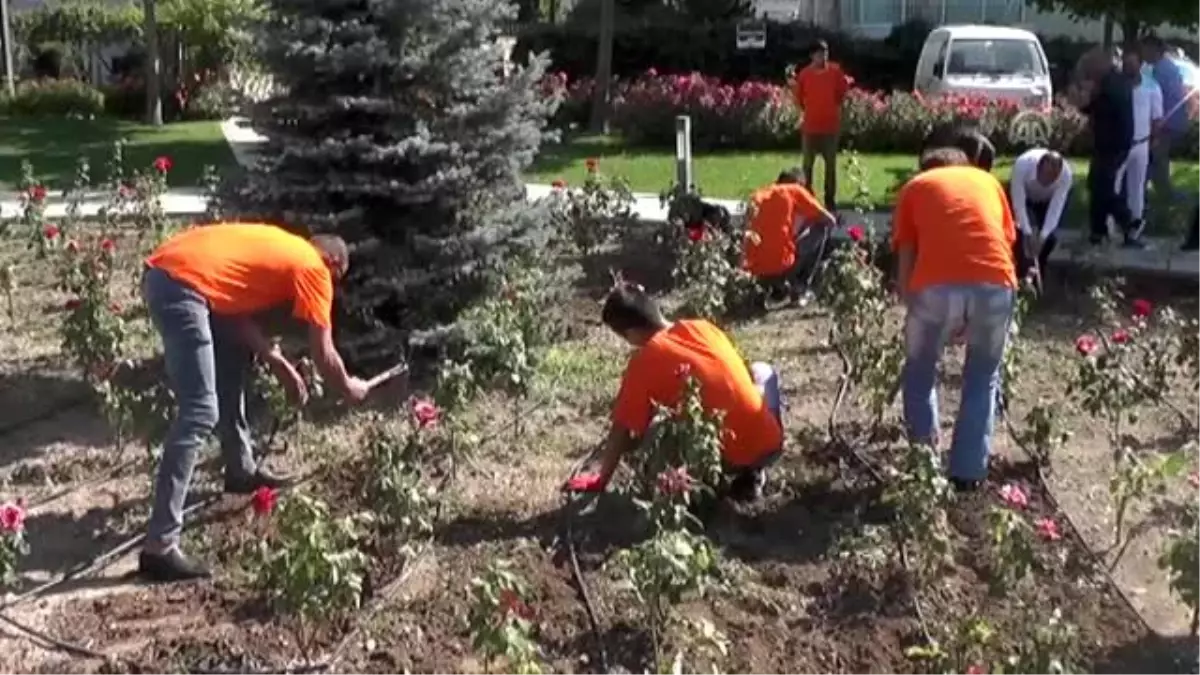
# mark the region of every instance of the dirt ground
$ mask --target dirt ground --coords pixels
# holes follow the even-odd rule
[[[102,571],[65,582],[3,611],[18,622],[109,656],[107,661],[47,648],[0,625],[0,669],[10,672],[279,672],[324,658],[343,641],[344,648],[329,669],[344,672],[484,672],[467,636],[468,582],[492,560],[506,558],[530,584],[538,638],[550,669],[567,672],[598,672],[603,656],[613,672],[645,672],[650,641],[630,597],[604,562],[639,536],[629,504],[610,496],[574,518],[580,562],[601,623],[597,637],[577,596],[564,550],[564,500],[558,488],[575,463],[598,443],[627,349],[598,325],[594,287],[567,308],[582,327],[574,338],[549,349],[530,398],[518,407],[501,396],[485,396],[464,415],[482,440],[442,495],[444,510],[430,543],[397,581],[396,554],[382,553],[375,560],[366,607],[342,623],[321,628],[306,656],[297,644],[291,620],[269,612],[238,571],[237,551],[251,530],[246,498],[219,496],[189,521],[184,544],[218,566],[215,581],[170,587],[139,584],[131,578],[136,554],[122,555]],[[749,358],[772,361],[783,376],[789,446],[761,504],[722,507],[708,527],[735,578],[730,590],[688,611],[709,616],[730,640],[730,654],[718,665],[723,672],[914,672],[903,650],[916,642],[920,630],[909,595],[898,578],[856,574],[838,561],[845,543],[885,523],[878,490],[850,458],[829,453],[823,436],[839,374],[838,360],[824,344],[826,319],[812,308],[780,310],[734,327],[735,338]],[[1104,574],[1086,570],[1092,550],[1104,551],[1111,536],[1110,451],[1092,422],[1069,410],[1074,437],[1055,459],[1052,493],[1082,535],[1066,537],[1062,562],[1040,577],[1034,608],[987,596],[984,513],[999,484],[1015,480],[1030,488],[1033,513],[1054,513],[1025,460],[999,427],[990,489],[954,505],[954,566],[944,577],[919,589],[924,615],[935,628],[978,611],[993,621],[1004,644],[1028,633],[1029,620],[1059,608],[1081,631],[1080,672],[1194,672],[1194,662],[1180,657],[1189,614],[1169,593],[1155,562],[1160,541],[1155,533],[1137,540],[1113,575],[1135,612]],[[31,504],[27,525],[32,547],[8,599],[68,573],[141,532],[148,509],[149,478],[135,446],[118,453],[109,431],[60,355],[55,327],[64,298],[17,245],[4,252],[25,274],[13,317],[0,333],[0,471],[5,499],[23,497]],[[271,466],[301,474],[326,467],[302,488],[325,497],[340,512],[362,507],[355,470],[366,415],[349,412],[326,424],[301,426],[288,453],[270,457]],[[1074,288],[1059,288],[1037,309],[1026,337],[1032,358],[1013,415],[1040,395],[1057,397],[1073,356],[1072,342],[1082,323]],[[1149,454],[1178,445],[1177,420],[1165,413],[1146,416],[1130,433]],[[943,379],[942,424],[952,424],[961,354],[951,351]],[[192,489],[196,500],[214,495],[220,477],[214,451]],[[1153,298],[1194,311],[1195,297],[1156,288]],[[1196,410],[1195,386],[1178,405]],[[397,414],[396,400],[374,405]],[[1178,498],[1196,499],[1184,484]],[[138,337],[151,351],[152,335]]]

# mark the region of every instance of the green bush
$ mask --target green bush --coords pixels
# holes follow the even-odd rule
[[[39,79],[19,83],[13,96],[4,96],[0,101],[0,109],[4,114],[26,116],[76,116],[91,117],[103,115],[105,110],[105,96],[100,90],[82,81],[69,79]]]
[[[213,79],[198,84],[191,88],[181,102],[182,107],[181,114],[184,119],[195,120],[216,120],[225,119],[233,115],[239,110],[241,98],[239,92],[226,81],[219,79]]]

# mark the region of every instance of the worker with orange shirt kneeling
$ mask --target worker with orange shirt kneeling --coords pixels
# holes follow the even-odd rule
[[[684,371],[697,379],[704,410],[723,412],[722,454],[729,482],[729,497],[746,502],[761,496],[766,468],[777,460],[782,451],[781,397],[777,373],[767,363],[746,363],[728,337],[712,323],[702,320],[666,321],[655,301],[639,285],[621,284],[608,295],[602,311],[602,321],[636,349],[626,368],[613,409],[610,428],[596,465],[570,479],[564,489],[577,492],[603,492],[623,455],[635,449],[648,432],[657,404],[673,406],[682,399],[685,383]]]
[[[757,190],[751,197],[748,216],[750,220],[745,249],[745,268],[774,293],[790,292],[794,300],[798,295],[800,283],[798,275],[818,262],[820,243],[835,224],[835,219],[803,184],[800,170],[793,169],[782,172],[775,183]]]

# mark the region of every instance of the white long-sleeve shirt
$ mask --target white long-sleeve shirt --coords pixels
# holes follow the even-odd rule
[[[1143,77],[1139,85],[1134,88],[1132,93],[1133,115],[1133,139],[1135,143],[1144,141],[1149,138],[1153,123],[1162,119],[1164,114],[1163,97],[1161,89],[1152,79]]]
[[[1045,218],[1040,229],[1040,235],[1043,239],[1049,236],[1059,225],[1073,181],[1073,175],[1069,162],[1064,161],[1063,168],[1055,182],[1048,186],[1037,181],[1037,164],[1049,150],[1042,148],[1035,148],[1027,151],[1017,158],[1013,166],[1010,183],[1010,196],[1018,227],[1024,234],[1033,234],[1032,226],[1028,208],[1030,202],[1040,204],[1048,203]]]

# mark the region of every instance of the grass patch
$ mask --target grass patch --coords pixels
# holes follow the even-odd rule
[[[0,118],[0,187],[12,190],[20,181],[22,160],[30,160],[39,179],[52,189],[63,189],[72,182],[77,159],[84,155],[90,162],[93,182],[98,183],[105,179],[112,146],[119,139],[126,139],[126,165],[131,168],[148,166],[157,156],[170,156],[174,165],[169,177],[171,187],[194,187],[199,185],[206,165],[213,165],[223,169],[234,164],[233,156],[217,121],[180,122],[157,127],[109,118],[82,120],[55,118]]]
[[[549,183],[556,179],[579,183],[584,175],[586,158],[598,157],[605,172],[626,177],[635,192],[658,193],[670,186],[675,176],[675,155],[671,151],[625,147],[618,139],[599,137],[580,137],[558,145],[545,147],[525,177],[529,183]],[[773,181],[782,169],[800,163],[799,141],[794,152],[734,152],[700,153],[693,158],[696,184],[707,197],[728,199],[744,199],[755,189]],[[891,207],[897,188],[915,171],[916,159],[915,155],[890,155],[868,154],[861,156],[869,173],[869,188],[873,202],[882,207]],[[1083,227],[1086,219],[1086,191],[1087,159],[1071,159],[1076,180],[1066,221],[1067,227]],[[1195,194],[1200,174],[1198,163],[1178,160],[1172,163],[1172,176],[1177,189],[1185,194]],[[844,153],[839,172],[838,205],[849,206],[855,188],[847,179]],[[1009,178],[1014,157],[998,158],[995,174],[1003,181]],[[1182,230],[1187,221],[1173,216],[1161,229],[1156,222],[1151,224],[1150,233],[1155,234],[1163,229]],[[815,173],[817,195],[821,193],[823,170],[818,163]]]

